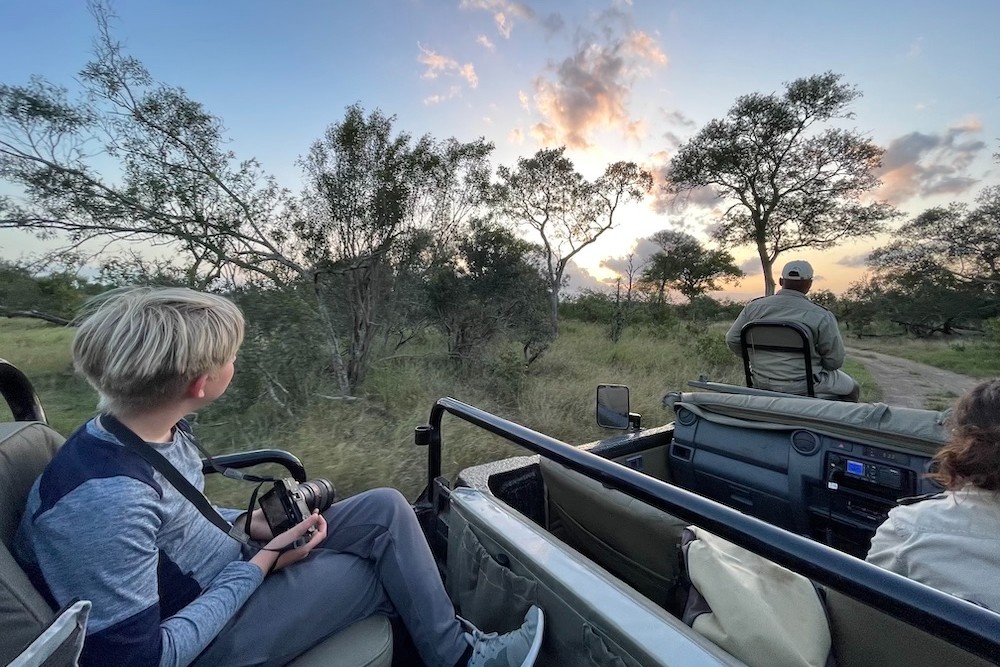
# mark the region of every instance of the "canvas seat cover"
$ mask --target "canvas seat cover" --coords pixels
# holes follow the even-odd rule
[[[557,520],[569,544],[661,606],[668,609],[672,606],[674,589],[679,569],[679,552],[682,533],[687,524],[671,515],[547,459],[541,458],[540,467],[547,491],[550,525]]]

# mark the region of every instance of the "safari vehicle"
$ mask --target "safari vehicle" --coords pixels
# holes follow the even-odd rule
[[[1000,615],[870,565],[859,558],[880,519],[896,497],[929,489],[922,477],[942,436],[939,414],[873,405],[848,405],[726,386],[699,386],[723,391],[677,393],[669,403],[677,419],[662,427],[642,429],[638,415],[629,414],[625,388],[610,386],[599,392],[599,423],[624,429],[621,435],[576,447],[451,398],[437,400],[426,424],[415,427],[415,442],[427,450],[428,486],[414,504],[458,612],[481,626],[502,631],[517,626],[526,607],[535,602],[546,611],[546,635],[537,665],[678,666],[804,664],[919,666],[996,664],[1000,657]],[[0,660],[10,661],[54,616],[7,552],[28,487],[63,439],[49,428],[26,377],[8,364],[0,364],[0,386],[16,421],[0,426],[0,575]],[[685,526],[695,526],[735,546],[733,589],[725,611],[757,633],[719,637],[681,621],[696,573],[679,558]],[[803,609],[772,606],[774,618],[747,598],[769,598],[774,583],[757,581],[767,572],[797,573],[823,593],[828,634],[826,651],[778,663],[772,646],[801,638]],[[385,618],[373,617],[348,628],[296,660],[292,665],[390,665],[393,657],[392,629]],[[441,477],[442,450],[447,445],[445,416],[467,422],[527,449],[531,454],[464,469],[453,482]],[[283,464],[298,481],[306,474],[295,456],[274,450],[217,458],[220,464],[240,468],[266,461]],[[397,650],[395,664],[415,664]]]

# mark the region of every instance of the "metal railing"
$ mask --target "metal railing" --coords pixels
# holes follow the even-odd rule
[[[430,411],[429,424],[417,427],[416,443],[428,447],[428,480],[430,489],[441,474],[442,417],[448,413],[683,520],[689,522],[821,584],[884,612],[910,625],[992,662],[1000,655],[1000,615],[872,565],[827,546],[792,533],[695,494],[449,397],[439,399]]]

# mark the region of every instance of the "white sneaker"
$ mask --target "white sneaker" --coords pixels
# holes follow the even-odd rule
[[[467,628],[466,639],[473,648],[473,653],[468,663],[468,667],[531,667],[538,655],[542,640],[544,627],[544,616],[540,608],[533,605],[526,614],[522,626],[518,629],[502,635],[495,633],[484,633],[464,619],[458,618]]]

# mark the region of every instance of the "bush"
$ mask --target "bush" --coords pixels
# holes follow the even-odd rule
[[[1000,318],[992,318],[982,322],[982,327],[984,332],[985,340],[988,344],[1000,346]]]

